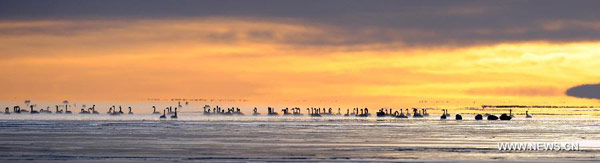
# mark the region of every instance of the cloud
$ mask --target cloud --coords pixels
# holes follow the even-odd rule
[[[393,42],[409,46],[459,46],[479,44],[493,44],[505,42],[538,41],[560,42],[600,40],[600,18],[595,16],[597,12],[596,6],[600,5],[599,1],[556,1],[552,2],[544,1],[392,1],[385,0],[369,1],[356,0],[352,1],[341,1],[333,0],[316,3],[307,3],[303,1],[274,1],[270,0],[252,1],[230,1],[226,0],[206,1],[179,1],[149,0],[144,1],[134,0],[123,1],[119,0],[93,1],[49,1],[9,0],[0,2],[0,20],[9,21],[20,20],[149,20],[189,20],[215,17],[238,18],[247,18],[250,22],[257,19],[270,20],[284,20],[294,22],[300,22],[307,27],[324,28],[326,35],[308,35],[309,39],[302,39],[304,35],[292,36],[286,39],[300,45],[323,45],[327,46],[344,45],[377,44]],[[255,31],[249,34],[257,38],[270,38],[278,35],[264,31]],[[228,39],[233,36],[225,34],[214,37]],[[62,31],[68,33],[73,31],[69,28]],[[33,32],[37,30],[20,30],[24,32]],[[345,36],[341,39],[336,39],[340,36]]]
[[[574,97],[583,98],[596,99],[600,99],[600,84],[583,84],[585,85],[581,85],[570,88],[566,91],[566,95]]]

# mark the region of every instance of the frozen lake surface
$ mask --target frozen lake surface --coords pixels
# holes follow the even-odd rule
[[[446,120],[442,122],[437,115],[424,119],[415,119],[336,117],[327,117],[315,118],[309,117],[225,116],[204,116],[194,113],[180,115],[179,120],[159,120],[158,115],[144,114],[115,116],[101,115],[34,115],[26,114],[0,115],[0,162],[197,162],[214,161],[218,162],[275,161],[340,161],[344,162],[361,161],[479,161],[487,160],[498,161],[562,162],[567,161],[600,161],[600,118],[591,117],[585,118],[536,117],[532,119],[518,118],[511,121],[473,121],[471,115],[466,115],[463,121]],[[580,142],[580,151],[498,151],[498,142]]]

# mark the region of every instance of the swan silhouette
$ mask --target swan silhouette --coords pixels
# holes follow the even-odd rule
[[[526,112],[526,118],[532,118],[532,117],[528,112],[527,110]]]
[[[203,110],[204,108],[203,112],[203,115],[210,115],[211,113],[210,114],[211,110],[211,109],[209,105],[204,105]]]
[[[93,105],[91,109],[91,113],[94,114],[99,114],[99,112],[95,110],[95,105]]]
[[[258,114],[258,109],[255,107],[254,106],[253,112],[253,116],[257,116],[261,114],[259,112]]]
[[[282,111],[284,116],[290,115],[289,110],[289,108],[286,108],[281,110]]]
[[[383,117],[387,114],[384,112],[384,109],[380,109],[376,114],[377,117]]]
[[[475,117],[475,120],[483,120],[483,115],[479,114],[478,113]]]
[[[65,114],[72,114],[72,112],[68,110],[68,105],[65,105]]]
[[[414,108],[413,109],[413,118],[421,118],[424,116],[418,112],[418,109]]]
[[[81,114],[89,114],[90,112],[85,110],[85,109],[82,108],[80,112],[78,113]]]
[[[33,114],[39,114],[39,112],[35,110],[33,110],[34,106],[32,105],[30,105],[30,113]]]
[[[129,111],[128,114],[133,114],[132,109],[131,107],[128,107]]]
[[[426,109],[422,109],[422,114],[424,117],[428,117],[430,115],[428,114]]]
[[[397,113],[397,110],[395,114],[396,114],[398,115],[395,117],[398,118],[408,118],[408,116],[407,116],[403,113],[403,109],[398,109],[400,110],[400,114],[398,114]]]
[[[443,112],[441,117],[439,118],[442,120],[448,119],[447,118],[446,113],[446,109],[442,109]]]
[[[152,106],[153,110],[153,114],[159,114],[161,113],[156,111],[156,107],[154,106]]]
[[[510,109],[510,113],[508,115],[504,113],[505,114],[503,114],[498,118],[501,120],[511,120],[512,118],[512,109]]]
[[[23,110],[19,107],[21,106],[14,106],[13,109],[14,110],[13,113],[17,113],[18,114],[23,113],[27,113],[30,111],[24,110]]]
[[[175,107],[175,111],[173,115],[172,114],[171,119],[177,119],[178,117],[177,112],[177,108],[179,107]]]
[[[13,109],[13,113],[15,113],[20,114],[20,110],[19,106],[14,106]]]
[[[55,105],[56,109],[55,113],[58,114],[62,114],[63,112],[63,110],[59,110],[59,106],[57,105]]]
[[[311,117],[321,117],[320,110],[322,109],[318,108],[313,108],[313,110],[311,114]]]
[[[159,118],[162,119],[166,119],[166,108],[165,110],[164,108],[163,113]]]
[[[48,105],[44,111],[43,107],[41,110],[40,108],[40,113],[52,114],[52,111],[50,111],[50,107]]]
[[[51,114],[52,112],[48,109],[50,108],[48,105],[46,109],[40,109],[40,113],[42,113]]]
[[[240,109],[236,107],[235,110],[234,114],[240,116],[244,116],[245,114],[243,112],[242,113]]]
[[[499,118],[501,120],[510,120],[513,118],[511,117],[506,114],[502,114]]]
[[[498,120],[499,118],[497,116],[489,114],[487,117],[487,120]]]
[[[122,114],[116,111],[116,106],[113,106],[112,112],[109,113],[109,115],[114,116],[118,116]]]
[[[274,108],[268,107],[268,115],[270,116],[274,116],[278,115],[278,113],[274,111]]]
[[[462,120],[462,115],[458,114],[455,115],[455,120]]]

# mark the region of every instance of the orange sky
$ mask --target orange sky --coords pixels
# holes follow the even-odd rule
[[[595,100],[578,99],[565,96],[566,89],[581,84],[598,82],[600,72],[596,70],[600,65],[600,42],[574,42],[562,43],[538,41],[508,42],[493,44],[480,44],[457,46],[408,46],[400,42],[363,44],[317,45],[307,45],[303,40],[325,40],[333,42],[367,34],[373,30],[386,31],[382,29],[367,29],[353,36],[335,35],[336,27],[321,24],[287,20],[269,20],[223,17],[197,19],[83,20],[46,20],[0,21],[0,31],[21,28],[38,30],[19,32],[0,32],[0,100],[5,101],[21,101],[28,99],[43,101],[79,100],[98,101],[142,101],[148,98],[221,98],[247,99],[249,104],[261,105],[267,103],[308,105],[312,103],[343,106],[363,105],[387,107],[398,105],[416,105],[422,100],[427,100],[430,105],[447,105],[443,101],[450,101],[448,105],[478,101],[489,104],[564,104],[598,104]]]

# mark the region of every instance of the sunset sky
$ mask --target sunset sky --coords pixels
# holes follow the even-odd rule
[[[150,0],[52,1],[6,0],[0,2],[0,101],[21,101],[28,99],[43,101],[79,100],[94,101],[142,101],[148,98],[202,98],[247,99],[249,104],[261,105],[266,103],[307,105],[312,103],[351,106],[377,106],[416,105],[425,100],[433,106],[448,101],[447,105],[479,101],[490,104],[598,104],[597,100],[566,96],[567,89],[580,85],[600,83],[600,18],[598,1],[326,1],[231,1],[227,0],[207,1],[164,1]]]

